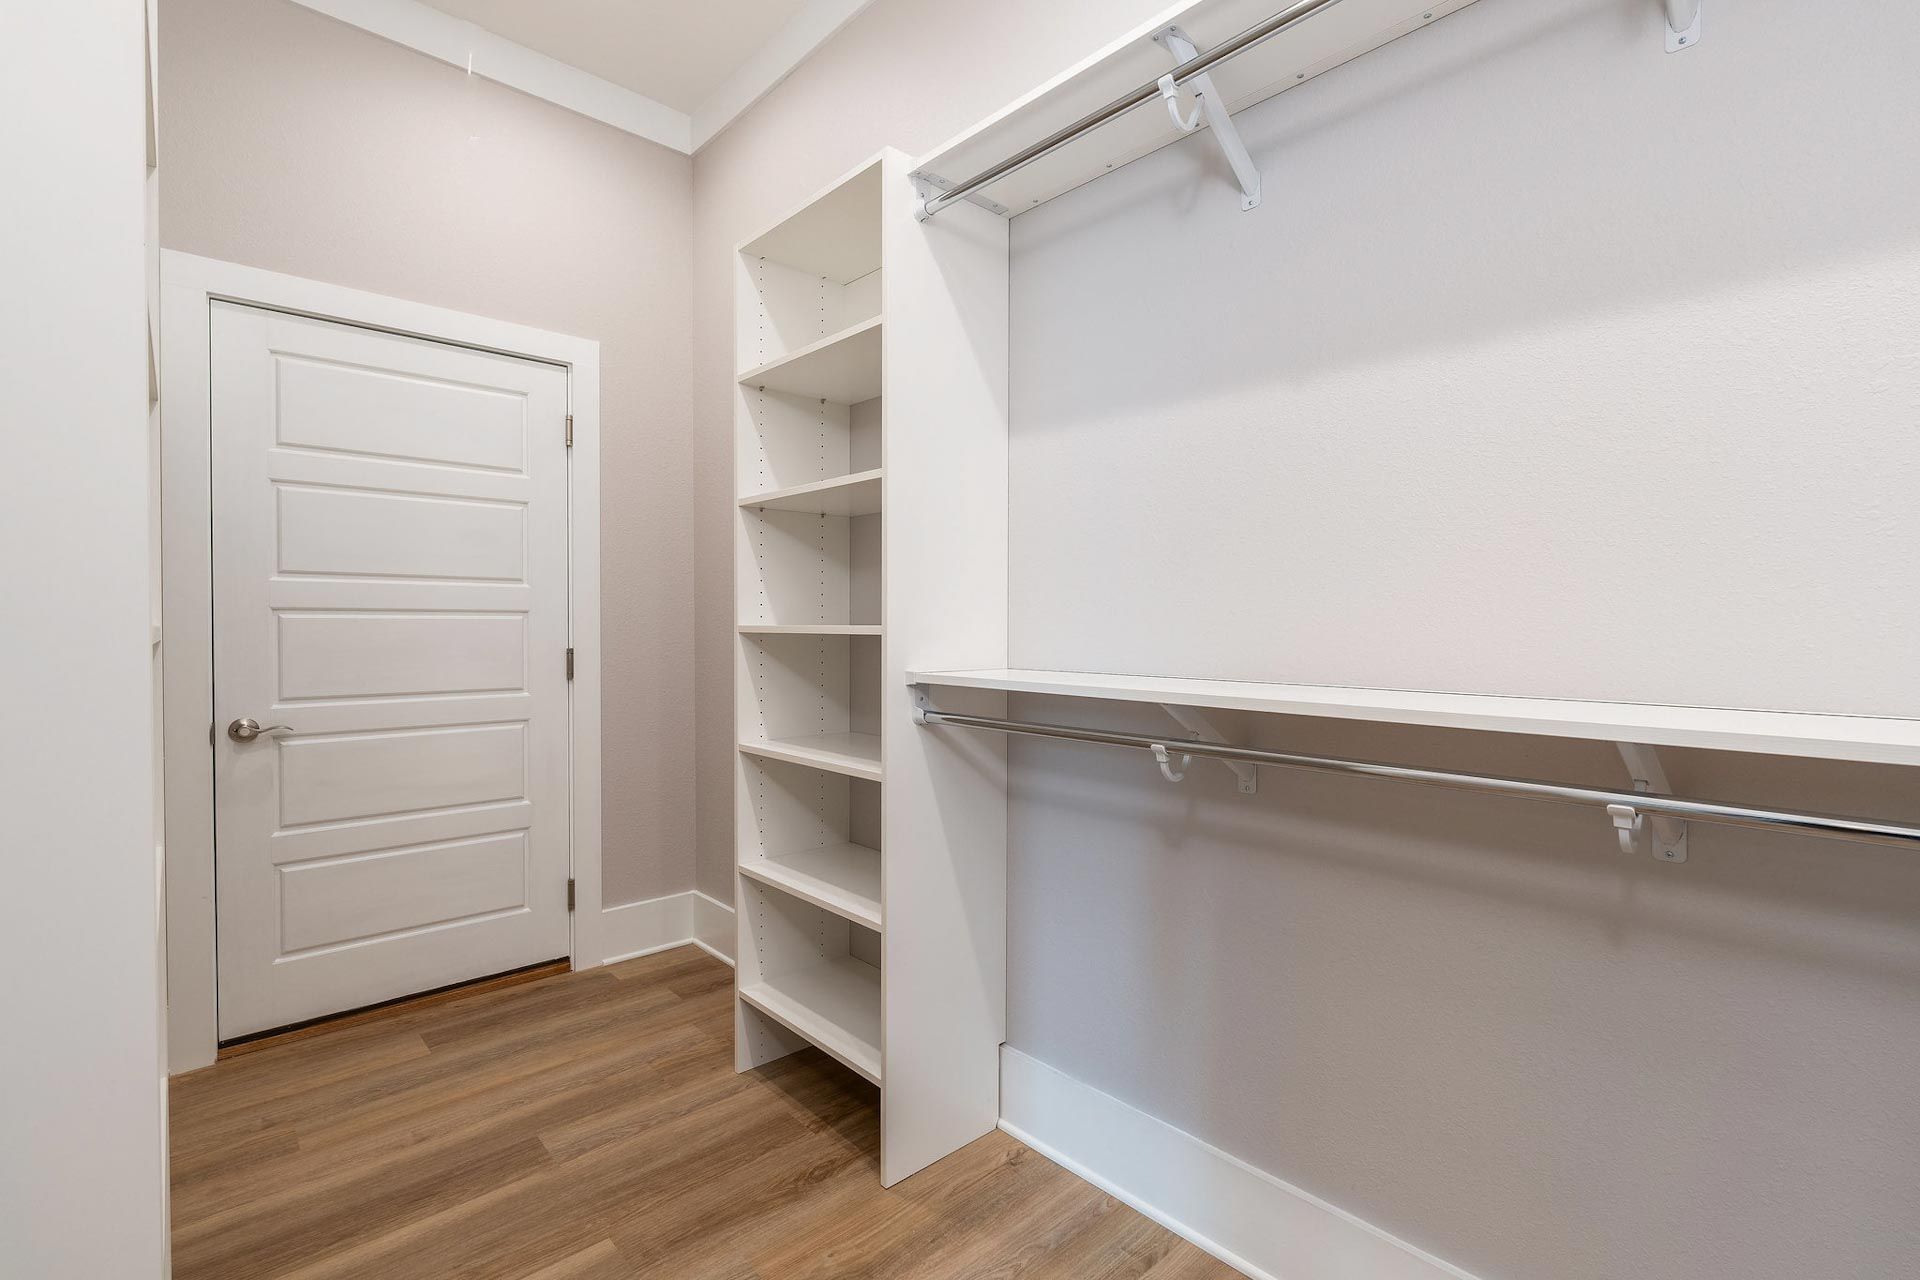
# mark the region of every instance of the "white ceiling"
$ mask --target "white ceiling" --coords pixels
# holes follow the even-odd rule
[[[805,0],[616,0],[427,0],[432,7],[687,114],[692,114],[755,53],[808,7]]]

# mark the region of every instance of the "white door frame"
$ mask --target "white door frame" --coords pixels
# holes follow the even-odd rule
[[[600,581],[599,486],[599,343],[174,251],[161,253],[162,519],[166,982],[169,1070],[175,1073],[211,1064],[217,1053],[213,759],[212,628],[210,307],[214,301],[234,302],[566,366],[573,431],[570,470],[569,636],[576,660],[569,690],[571,763],[571,867],[576,886],[570,958],[576,970],[601,963]]]

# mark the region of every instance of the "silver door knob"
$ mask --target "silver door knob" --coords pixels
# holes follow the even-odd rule
[[[290,731],[290,726],[283,725],[261,726],[253,718],[245,717],[231,721],[227,729],[228,737],[237,742],[251,742],[263,735],[271,735],[283,731]]]

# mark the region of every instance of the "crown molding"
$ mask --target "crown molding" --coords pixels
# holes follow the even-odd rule
[[[414,0],[292,0],[298,4],[474,74],[534,96],[683,153],[692,152],[689,115]]]
[[[802,62],[874,0],[812,0],[709,95],[691,115],[502,37],[416,0],[292,0],[302,6],[454,66],[683,153],[693,153],[774,88]]]

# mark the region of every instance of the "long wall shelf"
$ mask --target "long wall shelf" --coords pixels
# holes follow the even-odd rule
[[[908,672],[909,682],[929,685],[1488,731],[1878,763],[1920,765],[1920,720],[1855,716],[1245,682],[1023,669]]]

